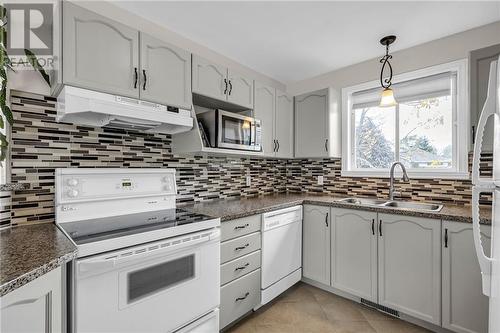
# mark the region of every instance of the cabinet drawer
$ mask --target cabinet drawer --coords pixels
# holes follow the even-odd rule
[[[254,252],[226,263],[221,266],[221,285],[225,284],[248,273],[253,271],[261,266],[261,251],[259,250]]]
[[[221,243],[221,264],[237,258],[255,251],[261,248],[261,232],[257,232],[252,234],[241,237],[228,241]]]
[[[228,284],[221,288],[220,317],[220,327],[221,329],[253,309],[256,305],[260,303],[261,296],[260,291],[260,269],[259,269],[251,273]]]
[[[252,215],[254,216],[245,217],[221,223],[221,241],[223,241],[231,239],[245,235],[261,230],[261,215]]]

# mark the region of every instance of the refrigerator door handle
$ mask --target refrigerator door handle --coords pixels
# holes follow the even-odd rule
[[[495,191],[489,187],[482,187],[474,186],[472,190],[472,203],[473,233],[474,243],[478,260],[480,266],[482,278],[482,284],[483,294],[490,297],[491,291],[491,268],[492,258],[486,256],[484,250],[482,243],[480,229],[479,199],[480,193],[492,193]],[[492,215],[492,226],[494,222]]]
[[[480,186],[494,186],[492,180],[485,181],[480,179],[479,167],[482,147],[483,135],[485,127],[490,116],[495,115],[496,111],[496,86],[495,79],[497,67],[497,62],[492,62],[490,69],[489,83],[487,96],[476,128],[476,137],[474,143],[472,174],[472,184]]]

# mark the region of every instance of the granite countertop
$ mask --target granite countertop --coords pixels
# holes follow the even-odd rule
[[[220,217],[222,222],[238,218],[267,212],[296,205],[307,204],[323,205],[344,208],[352,208],[378,212],[399,214],[410,216],[431,218],[468,223],[472,223],[471,210],[471,206],[446,204],[443,207],[440,212],[431,212],[397,208],[369,206],[339,202],[339,200],[347,196],[316,195],[312,194],[275,194],[262,196],[246,198],[239,198],[221,199],[209,202],[189,205],[184,206],[183,208],[190,211],[215,217]],[[491,210],[486,208],[480,208],[481,224],[491,224]]]
[[[38,225],[17,226],[0,230],[0,297],[26,284],[44,274],[77,257],[77,249],[73,244],[57,227],[54,223],[45,223]]]

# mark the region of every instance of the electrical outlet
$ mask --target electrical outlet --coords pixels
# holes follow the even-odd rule
[[[249,186],[247,187],[251,186],[251,177],[252,176],[248,175],[246,177],[246,186]]]
[[[317,184],[319,185],[323,185],[324,183],[324,176],[318,176],[317,180]]]

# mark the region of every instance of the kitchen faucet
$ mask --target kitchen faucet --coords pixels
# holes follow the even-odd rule
[[[401,162],[397,161],[392,164],[390,171],[390,176],[389,195],[389,199],[390,201],[394,200],[394,171],[396,166],[398,165],[402,168],[403,175],[402,177],[403,181],[408,182],[409,180],[405,167]]]

